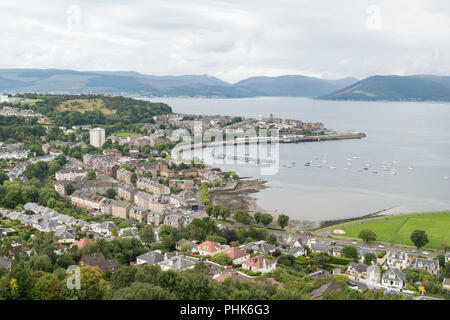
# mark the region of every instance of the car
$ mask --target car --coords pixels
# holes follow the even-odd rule
[[[379,248],[384,248],[384,246],[382,245],[378,245]]]
[[[429,253],[425,251],[423,251],[422,254],[427,255],[429,255]]]
[[[353,244],[359,244],[355,241],[350,242]]]

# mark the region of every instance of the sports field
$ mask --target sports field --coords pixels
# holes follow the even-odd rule
[[[121,131],[119,132],[114,133],[114,136],[119,137],[124,137],[133,136],[140,135],[137,133],[122,131]]]
[[[391,242],[401,244],[413,245],[410,239],[411,233],[415,230],[424,230],[427,234],[430,242],[425,247],[435,248],[439,248],[442,242],[450,242],[450,212],[445,214],[411,216],[385,220],[378,220],[346,227],[345,226],[339,227],[346,232],[346,236],[358,238],[360,231],[366,229],[372,230],[376,233],[378,241]]]

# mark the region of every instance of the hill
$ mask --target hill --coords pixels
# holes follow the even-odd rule
[[[339,80],[325,80],[317,78],[301,76],[261,77],[250,78],[233,84],[228,83],[217,78],[206,75],[162,76],[145,75],[135,72],[80,71],[51,69],[0,69],[0,92],[11,93],[24,93],[83,94],[139,95],[150,96],[185,96],[234,97],[277,96],[303,96],[310,97],[327,94],[346,87],[358,80],[351,78],[347,78]]]
[[[320,99],[331,100],[370,100],[374,101],[378,100],[397,101],[450,101],[450,76],[417,75],[411,76],[374,76],[361,80],[347,87],[330,94],[321,96]]]

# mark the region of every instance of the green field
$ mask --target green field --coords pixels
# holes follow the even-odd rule
[[[114,136],[119,137],[124,137],[133,136],[140,135],[137,133],[129,132],[121,131],[119,132],[114,133]]]
[[[92,111],[97,110],[101,112],[106,116],[111,116],[116,115],[116,110],[107,108],[106,107],[103,100],[99,98],[92,99],[77,99],[67,100],[61,103],[58,107],[58,111],[77,111],[81,113],[88,111]]]
[[[372,230],[376,233],[378,241],[391,242],[401,244],[413,245],[410,239],[411,233],[415,230],[424,230],[427,234],[430,242],[425,246],[432,248],[439,248],[442,242],[450,242],[450,213],[445,214],[411,216],[386,220],[378,220],[346,227],[344,226],[340,228],[346,232],[346,236],[358,238],[360,231],[366,229]]]

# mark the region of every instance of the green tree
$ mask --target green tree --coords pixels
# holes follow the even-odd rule
[[[353,246],[348,245],[344,246],[341,253],[342,253],[343,257],[350,259],[353,259],[354,261],[358,261],[359,259],[358,249],[354,246]]]
[[[122,266],[111,275],[110,282],[111,287],[113,290],[117,290],[128,286],[132,284],[135,280],[136,270],[137,272],[136,268],[128,266]]]
[[[263,215],[262,213],[260,220],[262,224],[266,227],[271,223],[272,223],[273,219],[273,216],[272,215],[268,213],[264,213]]]
[[[318,265],[319,267],[323,267],[331,262],[331,256],[326,252],[319,252],[315,254],[313,258],[314,263]]]
[[[371,262],[376,262],[377,258],[376,258],[375,254],[369,252],[364,255],[364,263],[370,266],[373,263]]]
[[[56,300],[61,298],[62,286],[60,282],[55,274],[44,273],[43,275],[36,280],[31,291],[31,297],[35,300]]]
[[[371,230],[367,230],[368,229],[364,230],[360,230],[362,231],[359,233],[359,238],[361,238],[364,242],[368,243],[376,240],[376,234]]]
[[[148,225],[140,230],[139,232],[139,236],[142,241],[146,244],[148,245],[154,242],[155,242],[154,227],[150,225]]]
[[[151,284],[145,283],[135,282],[128,287],[117,290],[119,291],[114,292],[111,298],[113,300],[172,300],[176,298],[176,295],[175,295],[166,289]]]
[[[86,178],[88,180],[95,180],[96,178],[96,172],[93,170],[91,170],[87,173]]]
[[[220,253],[213,255],[210,259],[210,260],[223,266],[230,265],[232,265],[232,259],[225,253]]]
[[[279,214],[277,221],[280,227],[284,230],[284,228],[288,225],[289,221],[289,216],[282,214],[280,216]]]
[[[114,188],[109,188],[104,192],[104,196],[108,198],[113,199],[116,197],[117,193]]]
[[[130,179],[131,183],[136,184],[137,180],[137,178],[138,178],[136,173],[134,171],[131,175]]]
[[[236,221],[245,225],[249,225],[251,224],[252,218],[248,212],[244,210],[237,210],[234,214],[234,218]]]
[[[256,223],[257,224],[261,223],[261,217],[263,213],[258,211],[254,213],[253,217]]]
[[[418,249],[425,246],[429,241],[428,238],[427,234],[422,230],[417,230],[413,231],[410,238],[411,240]]]

